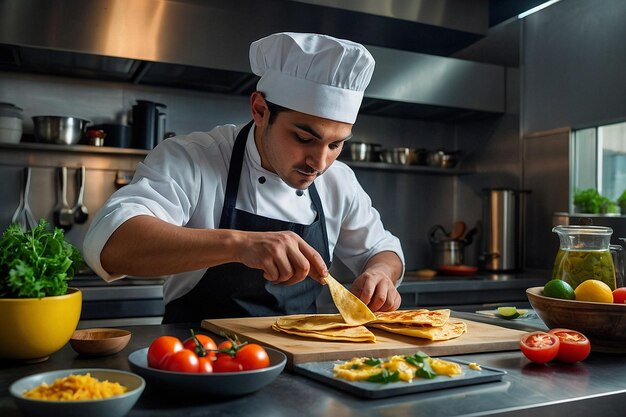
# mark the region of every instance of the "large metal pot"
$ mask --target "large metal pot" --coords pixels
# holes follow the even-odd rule
[[[81,139],[85,132],[86,126],[90,121],[74,117],[60,116],[32,116],[34,124],[34,135],[37,142],[44,143],[68,145],[77,144]]]

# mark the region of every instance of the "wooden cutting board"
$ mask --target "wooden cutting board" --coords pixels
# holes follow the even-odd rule
[[[502,351],[519,349],[520,336],[526,332],[462,319],[467,325],[467,333],[456,339],[437,342],[390,333],[377,329],[370,329],[377,337],[376,343],[335,342],[280,333],[270,328],[278,317],[252,317],[247,318],[213,319],[202,321],[201,327],[219,335],[221,331],[237,335],[242,339],[278,349],[286,354],[289,368],[299,363],[334,360],[346,360],[356,356],[387,357],[396,354],[414,354],[418,349],[431,356],[442,356],[472,353]]]

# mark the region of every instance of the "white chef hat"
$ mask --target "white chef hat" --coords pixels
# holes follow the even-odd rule
[[[375,65],[373,57],[365,47],[357,43],[324,35],[304,33],[276,33],[251,43],[249,55],[253,73],[262,77],[257,84],[257,90],[263,92],[267,100],[275,104],[297,111],[329,119],[354,124],[362,100],[364,91],[370,81]]]

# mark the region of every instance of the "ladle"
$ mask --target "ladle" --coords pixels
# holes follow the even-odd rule
[[[77,201],[75,207],[73,208],[74,222],[77,224],[82,224],[86,222],[89,215],[88,209],[84,204],[83,200],[84,196],[85,183],[86,171],[85,166],[81,166],[76,173],[79,186],[79,192]]]
[[[72,208],[69,205],[67,201],[67,167],[63,166],[59,168],[59,170],[61,189],[61,193],[60,197],[61,203],[61,207],[54,212],[54,216],[56,225],[67,231],[70,229],[73,223],[74,216]]]

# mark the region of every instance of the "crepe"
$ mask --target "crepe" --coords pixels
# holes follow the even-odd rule
[[[364,326],[346,326],[344,322],[344,327],[335,328],[324,330],[301,330],[293,328],[288,329],[279,327],[275,322],[271,328],[277,331],[300,336],[334,341],[361,342],[376,342],[376,336]]]
[[[434,341],[441,341],[453,339],[459,337],[467,331],[466,323],[462,321],[448,321],[441,326],[423,326],[387,323],[371,323],[367,326],[384,330],[388,332],[395,333],[418,338],[422,338]]]
[[[343,328],[348,326],[340,314],[315,314],[313,315],[292,315],[280,317],[277,320],[275,325],[283,329],[291,329],[305,331],[319,331],[332,329]]]
[[[407,324],[425,326],[433,326],[435,327],[442,326],[449,320],[450,314],[450,309],[431,310],[425,309],[418,309],[416,310],[401,310],[385,312],[379,312],[375,313],[376,319],[373,323],[384,323]]]
[[[353,326],[361,325],[372,321],[376,319],[376,317],[368,307],[364,303],[341,284],[338,282],[329,274],[324,279],[328,286],[334,303],[346,324]]]

